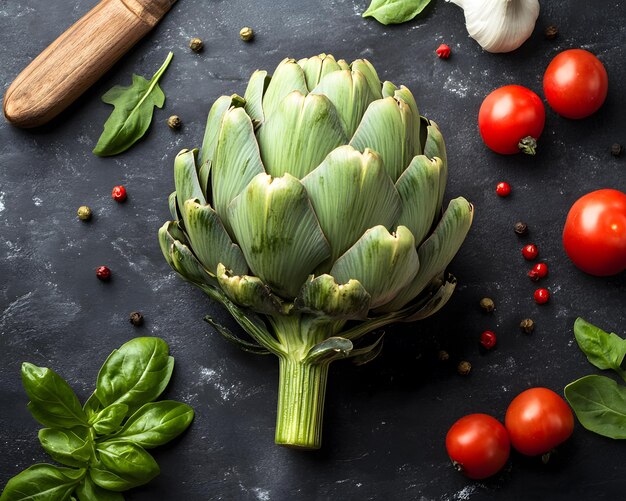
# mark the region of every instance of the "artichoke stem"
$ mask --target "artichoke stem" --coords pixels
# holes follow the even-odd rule
[[[288,447],[304,449],[319,449],[321,445],[324,402],[329,366],[328,362],[312,363],[294,359],[288,356],[280,356],[279,390],[275,441],[278,444]]]

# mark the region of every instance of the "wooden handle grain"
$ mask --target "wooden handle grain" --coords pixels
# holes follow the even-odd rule
[[[97,80],[135,44],[149,31],[153,28],[176,0],[103,0],[75,23],[29,64],[18,76],[5,93],[3,107],[4,114],[7,120],[14,125],[27,128],[41,125],[54,118]]]

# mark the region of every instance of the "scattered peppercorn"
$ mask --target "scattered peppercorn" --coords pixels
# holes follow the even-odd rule
[[[501,197],[506,197],[510,195],[511,191],[511,187],[508,183],[504,182],[501,182],[497,184],[496,189],[496,194]]]
[[[471,371],[472,367],[471,363],[467,361],[461,361],[457,366],[457,370],[458,374],[464,376],[468,375]]]
[[[529,278],[534,281],[538,281],[548,275],[548,268],[547,264],[543,263],[537,263],[528,273]]]
[[[533,296],[536,303],[539,304],[544,304],[548,302],[550,297],[550,293],[549,293],[548,289],[542,288],[540,288],[535,291]]]
[[[92,217],[92,210],[87,206],[82,206],[78,208],[77,213],[79,219],[83,221],[89,221]]]
[[[611,147],[610,151],[612,156],[616,157],[620,157],[623,151],[623,147],[622,145],[618,143],[614,143]]]
[[[102,281],[106,281],[110,280],[111,276],[111,270],[106,266],[100,266],[96,268],[96,275],[98,279]]]
[[[441,44],[436,50],[436,52],[437,56],[441,59],[447,59],[451,56],[451,51],[450,47],[446,44]]]
[[[438,353],[438,359],[441,361],[446,361],[449,359],[449,355],[447,351],[443,350],[440,350]]]
[[[485,297],[480,300],[479,304],[482,309],[486,312],[489,313],[493,312],[495,308],[495,304],[493,300],[491,298]]]
[[[558,36],[559,32],[558,28],[554,25],[549,25],[545,30],[545,38],[549,40],[553,40],[554,39]]]
[[[525,223],[520,221],[516,223],[515,222],[514,229],[515,233],[519,235],[526,235],[528,232],[528,225]]]
[[[199,52],[203,50],[204,45],[202,39],[195,37],[190,40],[189,45],[190,49],[195,52]]]
[[[538,249],[536,245],[534,244],[529,244],[525,246],[524,246],[521,251],[523,256],[526,260],[534,260],[538,255]]]
[[[253,30],[249,27],[243,27],[240,31],[239,35],[242,40],[247,42],[252,40],[254,36],[254,34]]]
[[[127,193],[125,187],[120,185],[119,186],[115,186],[112,191],[112,197],[115,201],[120,203],[125,201],[127,197]]]
[[[528,318],[529,319],[525,319],[520,322],[520,328],[524,333],[529,334],[533,332],[534,330],[534,322],[533,320]]]
[[[486,330],[481,333],[480,339],[480,343],[485,349],[489,350],[495,347],[497,339],[496,334],[492,331]]]
[[[167,123],[170,128],[175,130],[180,128],[182,124],[180,117],[176,115],[173,115],[168,118]]]
[[[130,314],[129,319],[130,323],[135,326],[138,327],[142,325],[144,321],[144,317],[143,316],[140,312],[136,311]]]

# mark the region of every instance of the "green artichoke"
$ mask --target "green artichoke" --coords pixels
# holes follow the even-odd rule
[[[159,240],[165,258],[174,270],[225,306],[250,338],[245,340],[207,318],[221,334],[250,352],[277,354],[280,364],[276,444],[312,449],[320,447],[324,397],[330,361],[351,356],[359,364],[373,359],[381,351],[383,335],[363,336],[391,322],[420,320],[438,311],[452,295],[456,280],[444,272],[466,237],[472,221],[474,207],[462,197],[452,200],[445,211],[441,211],[447,177],[446,150],[438,125],[420,116],[412,93],[405,87],[381,81],[369,61],[358,59],[350,64],[324,54],[304,60],[283,59],[270,79],[266,71],[253,72],[243,98],[237,95],[219,97],[210,110],[201,150],[181,150],[174,162],[175,191],[169,199],[172,218],[159,230]]]

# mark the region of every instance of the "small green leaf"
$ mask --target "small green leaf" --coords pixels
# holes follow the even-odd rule
[[[81,406],[77,397],[67,382],[51,369],[39,367],[24,361],[21,372],[23,385],[31,401],[28,406],[34,418],[45,426],[51,427],[70,428],[77,426],[88,426],[87,417]]]
[[[102,408],[102,405],[94,392],[88,399],[83,406],[83,410],[84,410],[89,420],[93,418]]]
[[[151,480],[159,474],[159,469],[158,465],[152,456],[140,446],[130,442],[104,442],[97,445],[97,451],[101,462],[91,467],[90,474],[95,484],[105,489],[116,491],[122,491],[145,484]]]
[[[63,468],[48,464],[36,464],[23,471],[9,480],[0,497],[0,501],[62,501],[69,500],[72,493],[86,473],[84,469],[77,470],[68,468]]]
[[[103,365],[98,375],[96,387],[96,394],[100,402],[106,407],[114,403],[129,405],[129,412],[133,412],[145,403],[152,401],[160,395],[167,385],[170,379],[174,363],[173,357],[169,356],[168,344],[160,338],[152,337],[139,337],[128,342],[112,352]]]
[[[145,404],[130,417],[119,432],[101,444],[121,441],[134,443],[145,448],[151,448],[165,444],[183,432],[190,424],[195,414],[191,407],[183,403],[167,400]]]
[[[43,448],[54,460],[67,466],[80,467],[86,467],[91,459],[93,451],[93,443],[90,437],[88,428],[82,427],[78,427],[71,429],[66,429],[46,428],[39,430],[38,437]]]
[[[327,274],[323,274],[314,278],[312,276],[302,287],[294,304],[296,310],[319,316],[325,316],[335,319],[366,319],[371,297],[359,281],[352,279],[344,284],[338,284],[333,277]]]
[[[167,68],[173,56],[171,51],[160,68],[149,81],[141,76],[133,74],[133,82],[129,87],[115,86],[102,96],[103,102],[114,105],[114,110],[105,123],[103,132],[98,141],[93,153],[99,156],[109,156],[118,154],[128,149],[145,134],[152,120],[154,106],[162,108],[166,97],[158,84],[161,77]]]
[[[269,118],[278,107],[280,103],[287,95],[296,90],[305,95],[308,93],[304,74],[300,66],[292,59],[286,58],[279,63],[275,70],[263,95],[262,105],[265,121]]]
[[[270,288],[257,277],[246,275],[237,275],[220,263],[217,268],[217,278],[220,286],[230,300],[241,306],[252,309],[254,312],[269,314],[278,314],[282,313],[282,302],[276,295],[272,294]]]
[[[211,108],[208,116],[203,140],[199,158],[200,164],[204,164],[208,161],[212,163],[214,155],[223,116],[230,108],[243,106],[246,101],[238,95],[234,94],[231,96],[222,96],[215,101]]]
[[[626,355],[626,340],[613,333],[608,333],[578,317],[574,325],[574,333],[580,349],[584,352],[590,363],[601,369],[611,369],[618,373],[622,378],[626,380],[626,372],[621,366]]]
[[[104,435],[113,433],[119,429],[128,412],[128,406],[121,403],[114,403],[105,408],[90,420],[95,431],[99,435]]]
[[[309,350],[304,360],[307,363],[313,364],[325,362],[329,362],[336,359],[347,357],[353,348],[353,344],[350,340],[340,337],[330,337],[314,346]]]
[[[328,54],[321,54],[308,58],[304,58],[297,61],[298,65],[303,69],[308,90],[312,92],[324,76],[342,69],[341,67],[332,55]]]
[[[429,4],[431,0],[373,0],[368,8],[362,15],[364,17],[373,17],[383,25],[403,23],[412,19],[421,12]]]
[[[86,475],[82,482],[78,486],[75,493],[77,496],[79,501],[124,501],[124,497],[121,493],[103,489],[95,484],[89,475]]]
[[[598,434],[615,439],[626,439],[626,386],[619,385],[612,379],[597,375],[589,375],[575,381],[566,386],[564,392],[568,401],[573,408],[581,424],[587,429]]]

